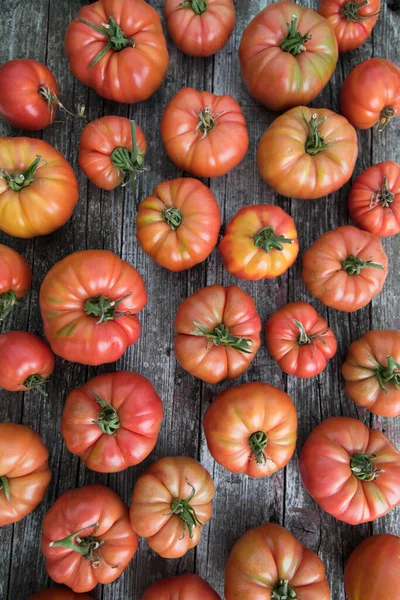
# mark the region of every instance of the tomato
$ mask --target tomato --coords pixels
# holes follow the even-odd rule
[[[246,206],[239,210],[226,228],[225,234],[219,245],[219,250],[223,258],[225,269],[232,274],[240,278],[251,280],[269,279],[283,274],[296,260],[299,250],[296,227],[292,218],[278,206],[262,204],[260,205]]]
[[[25,259],[16,251],[10,247],[0,244],[0,322],[2,322],[19,302],[17,302],[27,294],[31,285],[32,277],[32,273],[29,265]]]
[[[59,152],[43,140],[24,137],[0,138],[0,229],[10,235],[21,238],[30,238],[51,233],[66,223],[71,216],[78,199],[79,194],[76,176],[71,166]]]
[[[336,355],[337,343],[335,335],[329,327],[325,319],[319,315],[311,305],[305,302],[294,302],[288,304],[271,315],[266,326],[266,342],[271,355],[285,373],[303,378],[308,378],[316,376],[326,368],[327,360]]]
[[[209,473],[195,459],[185,456],[164,457],[151,465],[144,474],[138,479],[134,488],[130,510],[131,525],[138,535],[146,538],[150,547],[163,558],[179,558],[186,554],[188,550],[197,546],[200,540],[202,526],[212,518],[212,499],[214,495],[214,483]]]
[[[220,598],[207,582],[195,574],[188,574],[184,575],[158,581],[148,588],[140,600],[220,600]]]
[[[156,10],[143,0],[99,0],[81,8],[76,18],[69,24],[65,37],[65,47],[71,70],[78,80],[92,88],[102,97],[119,102],[130,103],[146,100],[160,87],[168,67],[169,57],[159,15]]]
[[[350,215],[358,227],[376,235],[380,237],[392,236],[400,232],[400,165],[392,161],[386,161],[372,166],[365,170],[354,182],[351,187],[348,202]]]
[[[130,524],[128,508],[118,495],[106,486],[95,484],[67,491],[59,497],[44,517],[41,544],[43,553],[46,559],[46,570],[50,577],[58,583],[63,583],[77,593],[91,591],[98,583],[107,584],[118,578],[132,559],[138,547],[138,539]]]
[[[108,473],[121,471],[143,461],[153,449],[156,443],[163,415],[162,403],[149,380],[139,374],[130,372],[114,372],[99,375],[86,383],[83,387],[73,390],[67,398],[62,417],[61,432],[69,451],[80,456],[87,467],[95,471]]]
[[[278,193],[284,196],[302,199],[316,199],[327,195],[341,188],[351,178],[358,153],[358,145],[356,132],[346,119],[330,110],[310,108],[303,106],[288,111],[273,121],[260,140],[257,151],[257,163],[261,177]]]
[[[224,47],[229,39],[235,27],[236,17],[233,0],[165,0],[164,13],[169,33],[175,45],[184,53],[193,56],[207,57],[213,55]]]
[[[208,447],[214,459],[229,471],[245,473],[251,477],[260,477],[269,475],[284,467],[291,459],[295,450],[297,435],[297,420],[295,407],[290,397],[282,391],[266,383],[254,382],[230,388],[220,393],[205,414],[203,425]]]
[[[369,233],[350,226],[343,226],[334,230],[326,232],[317,239],[306,252],[303,257],[303,266],[302,277],[310,293],[327,306],[346,312],[352,312],[365,306],[382,290],[388,271],[388,260],[379,238]]]
[[[45,334],[55,353],[70,361],[91,365],[97,365],[116,361],[121,357],[127,348],[138,340],[140,333],[140,323],[136,315],[147,303],[147,292],[142,278],[136,269],[108,250],[88,250],[72,253],[54,265],[47,274],[40,289],[40,305]]]
[[[322,422],[312,431],[303,448],[300,458],[300,472],[305,488],[322,509],[340,520],[353,525],[375,520],[386,514],[400,502],[400,453],[380,430],[370,429],[357,419],[345,417],[331,417]]]
[[[145,252],[160,265],[172,271],[181,271],[190,268],[206,259],[217,244],[221,222],[220,209],[211,191],[200,181],[190,178],[180,178],[163,182],[157,185],[151,196],[145,199],[140,203],[136,220],[138,241]]]
[[[177,334],[174,348],[176,357],[181,366],[193,375],[208,383],[217,383],[225,379],[234,379],[246,371],[255,356],[260,344],[261,321],[255,307],[254,300],[237,286],[212,285],[201,289],[182,302],[178,308],[174,326]]]
[[[380,58],[371,58],[357,65],[346,78],[340,91],[340,105],[341,111],[354,127],[361,129],[368,129],[378,124],[379,130],[384,129],[393,118],[399,114],[400,110],[400,68],[388,60]]]
[[[259,102],[271,110],[280,111],[303,104],[307,104],[317,96],[328,82],[334,72],[338,58],[338,50],[334,31],[327,21],[311,9],[302,7],[292,2],[284,1],[269,5],[256,16],[245,29],[239,48],[239,58],[243,80],[251,95]]]
[[[350,345],[346,361],[342,367],[342,372],[346,382],[345,391],[353,401],[374,413],[382,416],[395,417],[400,415],[400,332],[387,330],[374,330],[366,333]]]
[[[226,174],[241,162],[247,152],[249,140],[245,119],[239,104],[230,95],[218,96],[208,92],[199,92],[192,88],[183,88],[174,96],[165,109],[161,123],[161,136],[167,153],[172,162],[181,169],[197,177],[205,177],[210,178]]]
[[[339,52],[344,53],[356,49],[364,43],[370,35],[377,21],[379,15],[381,4],[380,0],[320,0],[318,11],[322,16],[326,18],[334,30],[338,44]]]
[[[93,598],[86,594],[76,594],[69,589],[65,588],[49,588],[36,593],[27,600],[93,600]]]
[[[249,530],[236,542],[229,557],[226,568],[225,591],[225,600],[268,600],[272,598],[278,600],[290,599],[309,600],[331,600],[329,585],[326,578],[324,565],[317,555],[306,547],[293,535],[286,529],[274,523],[268,523]]]

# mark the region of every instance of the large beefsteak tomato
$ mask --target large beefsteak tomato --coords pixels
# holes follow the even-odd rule
[[[185,575],[160,580],[149,587],[141,598],[141,600],[221,600],[218,595],[205,580],[194,574],[187,574]]]
[[[31,268],[25,259],[16,251],[10,247],[0,244],[0,322],[4,320],[12,310],[14,306],[18,304],[20,299],[24,297],[28,292],[31,285],[32,277]]]
[[[47,588],[37,593],[32,596],[30,596],[28,600],[93,600],[92,596],[85,594],[75,594],[72,590],[65,588]]]
[[[338,44],[339,52],[344,53],[356,49],[364,43],[370,35],[377,21],[379,15],[381,4],[380,0],[320,0],[318,8],[318,12],[327,19],[334,30]]]

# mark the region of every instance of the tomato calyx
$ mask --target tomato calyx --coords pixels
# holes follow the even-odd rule
[[[24,381],[23,386],[27,388],[29,390],[34,389],[38,389],[39,393],[46,397],[48,396],[48,395],[43,386],[47,383],[49,383],[49,380],[45,380],[40,374],[35,374],[31,375]]]
[[[162,216],[173,232],[182,224],[183,220],[183,216],[180,210],[172,206],[167,208],[162,211]]]
[[[368,482],[373,481],[384,471],[375,466],[373,462],[376,458],[376,454],[355,454],[350,457],[350,468],[352,472],[359,480]]]
[[[40,97],[47,102],[50,113],[52,119],[54,114],[54,104],[60,108],[67,113],[75,118],[82,119],[86,118],[85,105],[78,105],[78,111],[76,114],[72,112],[63,105],[55,93],[47,86],[41,85],[38,91]]]
[[[382,110],[380,114],[380,117],[378,123],[378,131],[381,132],[385,129],[392,119],[396,114],[396,112],[394,108],[390,106],[385,106]]]
[[[214,330],[209,329],[197,322],[192,323],[198,328],[190,332],[191,335],[206,337],[208,341],[207,346],[210,341],[217,346],[224,345],[247,354],[252,354],[251,348],[253,344],[251,339],[234,336],[229,332],[229,328],[225,325],[223,323],[215,327]]]
[[[278,580],[274,587],[273,592],[272,590],[271,600],[297,600],[298,598],[297,594],[289,584],[289,580]]]
[[[177,6],[179,7],[177,8],[188,8],[193,10],[196,14],[196,15],[200,15],[202,14],[207,10],[208,6],[208,0],[185,0]]]
[[[28,186],[34,181],[38,181],[35,177],[35,173],[38,168],[43,161],[45,165],[46,162],[40,155],[37,155],[33,162],[30,165],[24,172],[17,172],[9,173],[7,169],[0,169],[0,175],[5,181],[8,187],[12,190],[18,192],[22,190],[23,188]]]
[[[99,319],[96,324],[104,323],[129,314],[129,310],[121,313],[116,313],[122,301],[131,295],[131,292],[130,292],[118,300],[109,300],[106,296],[101,296],[91,299],[86,300],[84,307],[85,315],[99,317]]]
[[[371,197],[370,206],[370,210],[378,205],[380,205],[385,208],[389,207],[394,201],[395,195],[388,187],[388,180],[385,174],[382,184],[377,191],[376,189]]]
[[[130,181],[134,198],[136,198],[136,191],[135,187],[137,174],[148,171],[149,169],[143,166],[144,156],[140,154],[137,144],[136,131],[136,124],[134,120],[131,120],[132,150],[127,148],[119,147],[114,150],[111,155],[111,160],[114,166],[119,170],[123,177],[124,181],[128,176]]]
[[[194,507],[190,506],[190,502],[193,498],[196,492],[194,486],[192,485],[186,480],[187,485],[192,488],[192,490],[189,496],[185,500],[178,498],[173,499],[171,503],[171,512],[166,515],[166,516],[174,514],[181,518],[183,532],[181,539],[185,538],[187,528],[190,538],[193,538],[193,531],[197,525],[202,525],[196,514]]]
[[[386,357],[387,362],[387,366],[382,365],[376,361],[371,357],[369,357],[370,361],[376,366],[375,376],[379,384],[379,386],[382,391],[386,391],[386,384],[389,383],[393,386],[395,390],[400,389],[400,364],[390,355]]]
[[[100,406],[102,410],[98,415],[97,420],[92,420],[93,424],[97,424],[100,428],[103,434],[115,435],[120,426],[120,422],[117,410],[111,405],[107,402],[103,400],[96,394],[92,391],[89,392],[94,396],[96,401]]]
[[[291,24],[287,23],[288,33],[286,37],[282,41],[280,44],[282,50],[291,54],[294,56],[298,55],[305,51],[306,51],[305,43],[310,40],[312,36],[308,32],[304,35],[300,33],[297,29],[297,22],[298,18],[297,15],[292,15]]]
[[[198,130],[202,134],[199,140],[203,140],[206,137],[208,133],[214,129],[216,125],[217,117],[223,113],[212,113],[212,110],[210,106],[206,106],[198,115],[199,120],[195,130],[195,134]]]
[[[379,12],[364,16],[361,16],[358,11],[369,3],[369,0],[364,0],[359,3],[351,1],[345,4],[341,9],[341,13],[342,17],[346,19],[346,22],[352,21],[356,22],[360,22],[376,16]]]
[[[18,305],[18,300],[16,295],[14,291],[10,290],[1,294],[0,295],[0,323],[5,320],[5,319],[12,310],[14,306]]]
[[[294,325],[298,328],[299,332],[296,342],[299,346],[310,344],[314,344],[313,357],[315,356],[317,346],[316,343],[318,339],[326,346],[326,342],[323,337],[328,331],[328,329],[321,333],[308,334],[303,326],[300,322],[293,318]]]
[[[382,270],[385,268],[380,264],[374,263],[370,260],[371,261],[363,261],[355,255],[349,255],[342,263],[342,268],[347,274],[352,275],[360,275],[362,268],[376,268]]]
[[[314,113],[308,122],[303,113],[303,118],[309,129],[309,134],[307,140],[305,144],[305,150],[309,155],[314,155],[332,146],[333,143],[325,143],[324,137],[320,134],[318,127],[326,120],[326,116],[319,119],[317,113]]]
[[[273,249],[280,251],[284,250],[283,244],[293,244],[294,240],[286,238],[282,235],[276,236],[276,235],[272,227],[266,226],[258,231],[254,238],[254,243],[256,247],[262,248],[268,253]]]
[[[117,53],[129,46],[133,48],[135,47],[135,43],[132,37],[126,38],[124,33],[120,26],[117,23],[112,15],[110,15],[106,23],[102,23],[102,28],[82,18],[77,19],[107,37],[108,41],[105,46],[88,66],[88,70],[98,63],[110,49]]]
[[[9,488],[8,478],[7,477],[3,475],[4,476],[0,476],[0,492],[4,490],[4,492],[7,502],[10,502],[11,500]]]
[[[261,466],[266,464],[267,460],[271,460],[266,456],[265,451],[268,442],[268,438],[267,434],[263,431],[258,431],[249,436],[249,445],[251,450],[251,454],[256,461],[257,466]]]

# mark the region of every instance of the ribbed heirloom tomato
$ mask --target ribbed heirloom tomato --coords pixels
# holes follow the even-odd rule
[[[197,575],[193,574],[184,575],[158,581],[149,587],[141,598],[141,600],[220,600],[218,594],[213,590],[209,584]]]
[[[49,588],[36,593],[27,600],[93,600],[92,596],[85,594],[75,594],[72,590],[65,588]]]
[[[32,279],[32,273],[29,265],[25,259],[15,250],[5,245],[0,244],[0,322],[3,321],[24,296],[28,293]]]
[[[321,508],[341,521],[354,525],[375,520],[386,514],[400,502],[400,453],[380,430],[370,429],[357,419],[345,417],[331,417],[319,424],[311,433],[302,450],[299,467],[304,486]]]
[[[327,19],[334,30],[338,44],[339,52],[344,53],[355,49],[362,45],[370,35],[377,21],[379,15],[381,4],[380,0],[320,0],[318,8],[318,12]]]

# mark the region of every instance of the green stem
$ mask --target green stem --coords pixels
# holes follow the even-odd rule
[[[297,594],[289,584],[289,580],[278,580],[274,587],[271,597],[271,600],[297,600],[298,598]]]
[[[181,539],[185,538],[187,528],[190,538],[194,537],[193,536],[193,532],[197,525],[203,525],[198,518],[194,509],[190,504],[190,502],[193,498],[195,494],[195,488],[186,480],[187,485],[193,489],[190,494],[185,500],[178,498],[173,499],[171,506],[171,512],[167,515],[175,514],[181,518],[182,526],[183,533]]]
[[[122,301],[131,295],[130,292],[118,300],[110,300],[104,296],[100,296],[86,301],[84,307],[85,313],[89,316],[100,317],[96,324],[100,324],[131,313],[127,311],[117,314],[117,311]]]
[[[120,147],[114,150],[111,155],[111,160],[113,164],[120,172],[123,177],[123,181],[128,176],[132,187],[133,198],[136,198],[136,178],[139,173],[148,171],[148,168],[143,167],[144,155],[140,154],[137,144],[136,128],[136,124],[134,120],[131,120],[132,149]]]
[[[303,325],[295,319],[293,321],[299,331],[299,334],[297,338],[296,343],[300,346],[310,344],[314,344],[313,358],[316,351],[316,341],[319,339],[326,346],[326,342],[323,337],[327,333],[328,329],[321,333],[312,334],[308,334],[305,329]]]
[[[257,232],[257,233],[254,237],[254,243],[256,247],[263,248],[267,253],[274,249],[279,251],[283,251],[283,244],[293,244],[294,240],[285,238],[283,235],[276,236],[272,227],[266,226]]]
[[[9,188],[14,191],[19,192],[23,188],[28,186],[34,181],[36,181],[35,174],[36,171],[43,159],[40,155],[37,155],[33,162],[31,164],[25,171],[21,172],[17,172],[9,173],[7,169],[0,169],[0,175],[6,182]]]
[[[363,261],[357,257],[353,255],[349,255],[346,260],[342,261],[342,269],[350,275],[360,275],[362,268],[376,268],[382,270],[385,268],[380,264],[374,263],[371,261]]]
[[[381,132],[387,127],[392,119],[396,114],[396,112],[394,108],[390,106],[387,106],[382,109],[378,123],[378,131]]]
[[[209,132],[213,130],[216,125],[216,120],[220,113],[216,114],[212,113],[210,106],[206,106],[198,115],[199,120],[195,131],[199,131],[202,134],[200,140],[202,140],[206,137]]]
[[[258,467],[259,466],[265,465],[268,459],[265,453],[265,449],[268,442],[268,438],[267,434],[263,431],[258,431],[249,436],[249,444],[251,452],[255,459]]]
[[[390,355],[386,357],[387,363],[386,367],[376,361],[371,357],[369,357],[370,361],[376,366],[375,376],[382,391],[386,391],[386,384],[390,383],[394,388],[396,390],[400,389],[400,364]]]
[[[108,40],[104,47],[92,62],[88,65],[88,70],[98,63],[110,49],[116,52],[118,52],[129,46],[134,47],[136,42],[131,38],[126,38],[124,33],[111,14],[108,18],[107,22],[102,24],[102,28],[80,17],[79,20],[95,30],[105,35]]]
[[[309,155],[314,155],[332,146],[332,143],[325,143],[324,137],[320,134],[318,127],[326,120],[326,116],[319,119],[316,113],[314,113],[308,122],[303,114],[303,118],[309,129],[309,134],[305,146],[305,150]]]
[[[283,51],[290,53],[294,56],[298,55],[305,51],[306,51],[305,43],[311,39],[311,36],[308,31],[304,36],[297,29],[297,22],[298,18],[295,14],[292,17],[291,24],[287,23],[288,33],[285,39],[281,42],[280,46]]]
[[[208,341],[217,346],[224,345],[247,354],[252,354],[251,348],[253,344],[252,340],[247,338],[238,337],[231,335],[228,328],[223,324],[218,325],[212,330],[205,327],[197,322],[193,322],[197,329],[190,332],[192,335],[206,337]]]
[[[358,11],[369,3],[369,0],[364,0],[357,4],[357,2],[351,1],[344,5],[341,9],[341,14],[343,18],[345,18],[347,22],[352,21],[356,22],[360,22],[368,19],[374,17],[379,14],[379,11],[375,13],[365,16],[361,16]]]
[[[18,300],[16,295],[14,291],[10,290],[1,294],[0,295],[0,322],[4,321],[5,319],[16,305],[18,304]]]
[[[105,401],[101,399],[98,395],[91,391],[90,392],[93,396],[102,409],[98,415],[97,420],[94,420],[93,423],[99,425],[100,428],[103,434],[114,435],[120,426],[120,422],[117,410],[111,405]]]
[[[53,112],[54,108],[53,105],[57,106],[67,113],[75,118],[82,119],[86,118],[85,109],[84,105],[78,105],[78,113],[74,114],[63,105],[57,96],[48,86],[39,86],[39,95],[47,102],[49,110],[53,116]]]
[[[193,10],[197,15],[201,15],[202,14],[207,10],[208,4],[208,0],[185,0],[180,4],[179,3],[178,8],[188,8]]]
[[[28,390],[35,389],[37,389],[43,396],[47,397],[48,395],[45,390],[43,386],[51,381],[45,379],[39,374],[33,374],[26,379],[23,384]]]
[[[7,501],[10,502],[11,498],[10,495],[8,479],[6,476],[0,476],[0,493],[3,489]]]
[[[162,217],[173,231],[174,231],[182,224],[183,220],[183,216],[180,210],[172,206],[172,207],[167,208],[162,211]]]
[[[69,549],[82,555],[86,560],[90,561],[93,568],[98,568],[102,562],[104,564],[110,568],[117,568],[121,566],[120,564],[114,566],[107,564],[103,557],[102,557],[100,548],[104,545],[104,541],[97,538],[93,535],[81,537],[81,533],[90,529],[94,529],[94,535],[99,527],[98,523],[95,523],[84,528],[62,539],[55,541],[49,543],[50,547],[59,547]]]
[[[384,471],[374,466],[373,462],[376,458],[376,454],[355,454],[350,457],[350,467],[353,474],[360,480],[369,482],[374,480]]]
[[[388,181],[387,176],[384,176],[383,182],[379,188],[375,191],[371,197],[370,206],[371,209],[380,204],[382,207],[387,208],[394,202],[395,195],[388,187]]]

